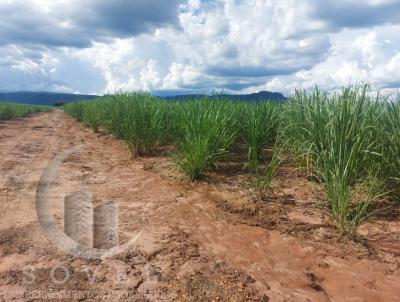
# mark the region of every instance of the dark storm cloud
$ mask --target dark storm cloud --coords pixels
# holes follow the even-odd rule
[[[369,4],[364,1],[360,1],[356,2],[352,1],[328,1],[312,0],[311,2],[313,6],[311,17],[318,19],[327,23],[331,30],[339,30],[344,27],[353,28],[360,28],[374,26],[384,24],[394,24],[400,22],[400,1],[390,3],[374,4],[376,5]]]
[[[20,62],[26,60],[28,60],[34,63],[40,64],[41,60],[42,61],[45,50],[43,47],[35,47],[31,49],[29,48],[20,48],[15,46],[13,47],[0,47],[0,54],[1,52],[0,61],[0,66],[6,66],[10,67],[14,66]]]
[[[182,1],[176,0],[161,1],[157,0],[116,0],[112,1],[106,0],[91,0],[91,5],[93,14],[88,18],[84,18],[80,22],[85,27],[97,27],[107,32],[113,33],[117,35],[127,36],[136,35],[143,32],[146,32],[156,27],[161,27],[170,24],[177,24],[178,4]]]
[[[396,80],[390,81],[390,80],[386,82],[387,83],[382,84],[382,88],[397,89],[398,92],[399,90],[400,84],[400,80]]]
[[[269,76],[254,76],[252,72],[253,71],[249,71],[247,76],[242,73],[239,75],[234,75],[225,70],[221,72],[220,76],[209,70],[204,70],[204,74],[195,81],[197,82],[191,84],[185,83],[182,84],[181,88],[190,91],[195,91],[212,92],[213,89],[216,93],[227,90],[228,91],[236,91],[244,89],[252,86],[264,84],[268,80]]]
[[[249,78],[240,78],[242,79],[232,80],[224,80],[219,83],[215,84],[215,89],[222,91],[226,90],[231,91],[239,91],[250,87],[264,84],[268,79],[269,78],[261,78],[257,79]]]
[[[106,41],[112,38],[123,38],[135,36],[142,33],[149,32],[156,28],[171,25],[178,26],[178,6],[181,0],[160,1],[156,0],[116,0],[112,1],[100,0],[84,0],[80,2],[74,2],[69,6],[61,7],[47,11],[35,6],[30,2],[21,5],[18,1],[0,4],[0,44],[22,44],[41,45],[51,47],[60,47],[60,46],[81,48],[90,46],[92,41]]]
[[[32,44],[48,46],[66,46],[81,47],[85,46],[88,42],[86,37],[79,35],[79,29],[73,28],[67,31],[62,29],[59,22],[67,20],[64,18],[54,18],[54,16],[49,16],[37,10],[32,5],[21,5],[15,2],[0,4],[0,44]]]
[[[277,75],[285,75],[290,74],[299,70],[301,68],[287,68],[283,67],[279,68],[271,68],[260,66],[234,66],[230,67],[218,66],[214,66],[207,69],[207,73],[211,75],[236,78],[247,77],[255,78],[262,77]]]

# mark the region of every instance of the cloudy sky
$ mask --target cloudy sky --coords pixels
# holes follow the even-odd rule
[[[367,81],[378,89],[389,90],[400,87],[400,0],[337,0],[331,1],[309,0],[78,0],[0,0],[0,91],[11,91],[22,90],[72,92],[101,94],[124,90],[146,90],[166,94],[170,93],[223,91],[244,93],[266,90],[279,91],[288,95],[296,88],[311,88],[315,83],[326,89],[337,89],[346,84]]]

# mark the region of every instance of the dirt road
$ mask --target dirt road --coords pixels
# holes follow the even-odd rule
[[[172,176],[177,173],[164,157],[132,159],[123,143],[111,137],[85,128],[68,117],[60,109],[28,118],[0,123],[0,301],[41,301],[48,297],[56,301],[69,298],[73,301],[96,301],[101,299],[139,301],[376,301],[400,301],[400,273],[397,261],[383,262],[370,257],[341,253],[331,253],[335,248],[283,234],[277,230],[269,230],[232,219],[217,205],[225,201],[239,201],[244,198],[240,193],[202,185],[190,185]],[[75,258],[56,249],[44,236],[37,219],[35,198],[37,186],[44,169],[59,152],[77,145],[83,146],[64,161],[50,190],[54,213],[61,226],[63,222],[63,203],[65,195],[83,188],[92,192],[96,204],[114,200],[119,206],[120,241],[124,242],[141,232],[138,241],[128,249],[117,255],[101,261]],[[158,164],[162,170],[151,167]]]

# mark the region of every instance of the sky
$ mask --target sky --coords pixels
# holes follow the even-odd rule
[[[217,92],[248,93],[264,90],[277,91],[289,96],[296,89],[310,89],[316,85],[327,90],[335,90],[349,84],[368,83],[375,89],[383,91],[394,91],[400,87],[400,0],[338,0],[332,1],[310,0],[82,0],[0,0],[0,91],[46,91],[95,94],[142,90],[160,94],[203,93]]]

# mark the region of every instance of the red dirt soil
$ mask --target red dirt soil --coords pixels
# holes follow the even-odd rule
[[[144,301],[379,301],[400,301],[400,274],[398,257],[400,253],[400,224],[398,218],[376,220],[361,227],[362,243],[341,242],[326,211],[316,205],[319,188],[288,167],[282,168],[276,180],[277,188],[268,201],[259,201],[253,198],[244,173],[226,175],[215,173],[198,183],[190,184],[183,180],[168,157],[160,156],[132,159],[124,143],[102,133],[95,133],[76,122],[58,110],[0,124],[0,301],[45,301],[44,294],[64,294],[51,301],[61,301],[73,292],[87,296],[71,297],[71,301],[100,301],[100,292],[111,300]],[[63,162],[50,192],[56,217],[62,226],[63,220],[63,200],[66,195],[82,188],[93,192],[96,204],[112,200],[119,204],[120,239],[122,243],[141,231],[140,239],[127,250],[118,255],[101,261],[78,259],[59,251],[45,239],[36,215],[35,194],[41,174],[55,155],[67,148],[81,144],[81,148]],[[62,266],[68,270],[71,278],[64,284],[56,284],[51,277],[52,272],[58,280],[63,279],[65,273],[53,269]],[[122,293],[130,296],[111,299],[108,295]],[[26,275],[27,267],[35,274],[34,282]]]

